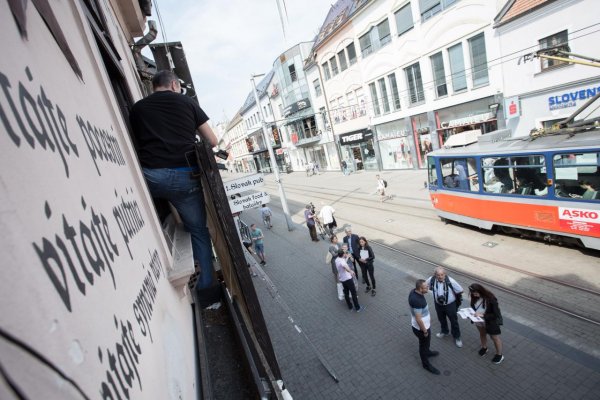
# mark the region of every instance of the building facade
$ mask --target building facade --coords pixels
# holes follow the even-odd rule
[[[518,136],[526,136],[534,129],[549,128],[555,123],[568,117],[580,106],[600,91],[600,69],[589,66],[534,57],[535,51],[550,48],[555,48],[590,57],[597,57],[598,51],[595,42],[590,35],[595,29],[596,15],[589,11],[598,7],[597,1],[589,0],[564,0],[527,2],[520,0],[510,0],[495,19],[495,32],[498,37],[502,55],[512,58],[511,62],[502,62],[504,76],[511,78],[505,80],[504,85],[507,126]]]

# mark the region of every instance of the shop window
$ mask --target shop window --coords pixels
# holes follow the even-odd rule
[[[479,191],[479,187],[476,169],[476,160],[473,158],[451,158],[447,159],[440,159],[440,163],[442,176],[442,185],[446,188],[469,191]]]
[[[381,115],[380,105],[378,95],[377,97],[377,92],[375,83],[370,83],[369,86],[372,102],[374,115],[377,116]]]
[[[467,89],[467,84],[465,72],[464,58],[463,53],[462,43],[459,43],[449,48],[448,49],[448,53],[450,62],[450,66],[452,77],[452,86],[455,93]]]
[[[338,73],[338,67],[337,63],[336,58],[334,55],[329,61],[329,62],[331,69],[331,74],[332,76],[336,76]]]
[[[431,61],[434,79],[436,98],[447,96],[447,86],[442,52],[438,52],[430,57]]]
[[[600,201],[600,153],[594,152],[588,153],[571,153],[557,154],[553,156],[554,174],[554,189],[556,197],[584,200],[591,200]]]
[[[390,107],[388,95],[384,77],[378,80],[379,89],[380,91],[380,95],[382,102],[383,112],[385,113],[389,113],[390,111]]]
[[[356,63],[356,52],[355,47],[353,42],[346,47],[347,54],[348,56],[348,61],[350,66]]]
[[[540,49],[545,49],[554,48],[565,51],[569,51],[568,40],[568,32],[569,31],[565,30],[560,32],[544,38],[539,41]],[[562,65],[568,64],[567,62],[556,60],[552,60],[540,58],[541,66],[541,71],[545,70]]]
[[[315,79],[313,82],[314,89],[315,91],[316,97],[320,97],[322,94],[322,90],[321,85],[319,79]]]
[[[388,82],[392,92],[393,103],[394,110],[400,110],[401,106],[400,102],[400,98],[396,80],[395,73],[391,73],[393,74],[388,75]]]
[[[409,98],[411,104],[416,104],[421,102],[425,100],[422,80],[419,63],[416,63],[404,69],[405,71],[407,81],[409,90]]]
[[[342,72],[348,68],[348,65],[345,52],[343,48],[339,53],[338,51],[338,57],[340,68],[340,72]]]
[[[472,82],[474,87],[485,85],[489,83],[486,49],[484,33],[481,33],[468,40],[471,55],[472,75]]]
[[[410,2],[395,13],[395,17],[398,35],[401,35],[413,28],[414,25],[412,15],[411,4]]]
[[[321,65],[325,79],[326,81],[330,79],[331,77],[329,66],[330,65],[326,62]]]

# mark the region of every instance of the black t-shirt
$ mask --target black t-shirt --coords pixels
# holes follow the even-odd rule
[[[197,128],[208,121],[208,117],[194,100],[184,95],[170,91],[158,91],[139,101],[133,106],[130,116],[130,120],[137,143],[137,151],[142,167],[151,168],[168,168],[185,167],[190,165],[189,161],[195,164],[194,144]]]

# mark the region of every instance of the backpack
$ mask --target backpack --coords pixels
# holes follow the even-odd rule
[[[384,188],[387,188],[388,184],[386,180],[383,180]]]

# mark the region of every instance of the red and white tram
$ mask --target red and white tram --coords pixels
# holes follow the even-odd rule
[[[544,133],[536,137],[513,138],[509,137],[502,138],[502,131],[478,137],[478,141],[464,147],[441,149],[428,154],[428,173],[430,198],[441,219],[451,220],[489,230],[497,228],[505,232],[536,237],[555,243],[574,243],[592,249],[600,250],[600,130],[595,122],[591,127],[572,129],[561,129]]]

